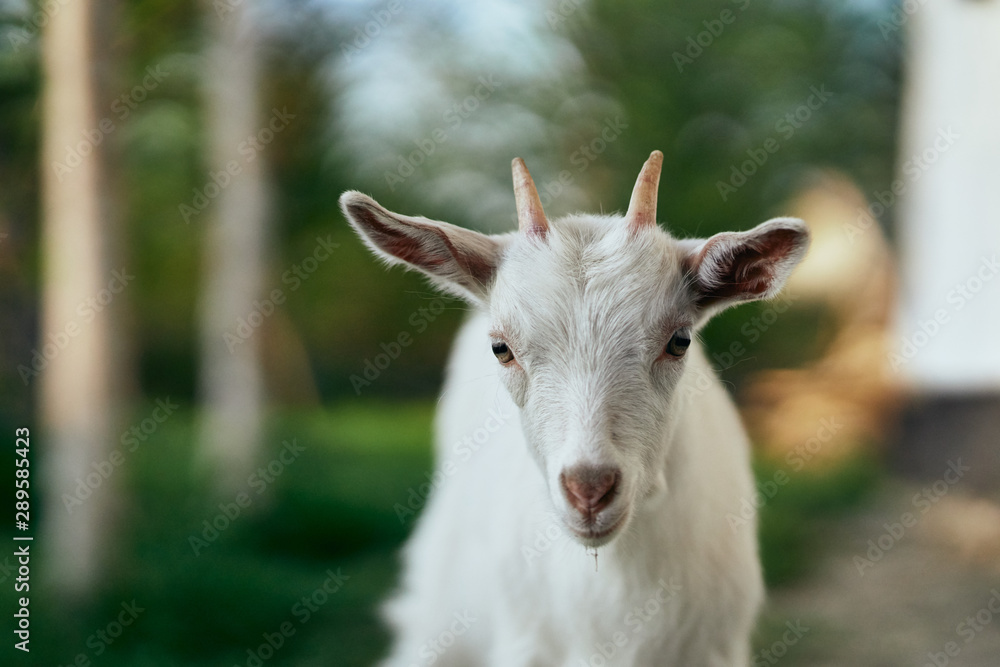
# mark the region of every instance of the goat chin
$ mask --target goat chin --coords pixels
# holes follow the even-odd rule
[[[496,362],[483,345],[489,324],[485,315],[475,315],[462,329],[455,347],[439,409],[437,443],[438,469],[450,471],[433,493],[406,548],[403,584],[384,612],[395,633],[395,645],[384,666],[437,665],[589,665],[599,664],[634,665],[746,665],[749,661],[749,635],[764,595],[753,520],[741,516],[741,502],[753,494],[748,443],[734,406],[699,349],[691,349],[687,377],[698,378],[697,399],[685,404],[671,435],[668,455],[651,488],[623,516],[621,529],[601,538],[573,535],[553,505],[544,477],[528,452],[518,410],[496,378]],[[488,423],[497,427],[473,454],[466,457],[462,443]],[[742,517],[738,526],[725,517]]]

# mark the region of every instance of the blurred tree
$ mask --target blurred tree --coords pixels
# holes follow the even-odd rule
[[[837,166],[865,185],[890,180],[896,105],[896,45],[886,42],[867,13],[846,3],[812,2],[795,3],[710,0],[702,3],[595,0],[588,7],[589,19],[580,12],[569,14],[559,28],[573,32],[597,85],[619,99],[630,124],[621,142],[629,163],[640,164],[651,148],[661,148],[665,155],[659,216],[673,232],[702,236],[726,229],[749,228],[768,215],[780,214],[788,196],[799,188],[816,165]],[[610,172],[619,200],[626,200],[634,175],[622,170]]]
[[[40,415],[46,438],[47,474],[43,477],[49,496],[50,512],[44,526],[54,588],[68,598],[82,598],[95,590],[104,571],[115,520],[112,484],[91,482],[89,475],[106,465],[116,439],[113,426],[125,356],[118,353],[122,329],[114,320],[115,309],[108,307],[132,278],[115,261],[115,210],[107,136],[113,129],[98,111],[107,96],[103,85],[113,64],[110,49],[115,3],[79,0],[50,13],[43,35],[42,156],[42,335],[31,367],[40,374]]]
[[[379,3],[344,4],[342,24],[350,26],[333,61],[337,134],[332,154],[350,165],[348,186],[370,190],[387,206],[494,232],[513,228],[508,160],[516,154],[526,158],[540,189],[547,214],[556,216],[578,210],[621,210],[626,205],[637,171],[653,147],[665,152],[658,215],[667,228],[679,236],[706,236],[725,229],[749,228],[767,217],[784,213],[787,201],[820,166],[835,166],[858,181],[866,193],[891,180],[897,91],[898,44],[885,40],[866,7],[818,0],[802,3],[709,0],[699,3],[608,0],[538,4],[515,0],[491,0],[472,9],[449,0],[422,4],[419,14],[406,5],[384,25],[373,22]],[[405,317],[416,310],[415,298],[390,300],[390,290],[419,289],[420,280],[385,274],[346,239],[335,271],[358,258],[352,270],[365,296],[321,310],[342,314],[353,326],[319,338],[315,320],[305,325],[307,338],[325,343],[315,357],[320,364],[335,356],[346,374],[357,373],[381,342],[406,329]],[[739,363],[725,373],[735,382],[759,365],[787,362],[791,343],[798,359],[815,358],[818,317],[809,317],[793,336],[771,336],[747,353],[756,363]],[[763,304],[723,313],[705,332],[711,347],[720,350],[745,339],[740,328]],[[392,391],[398,378],[427,377],[413,348],[384,374],[395,381],[372,384],[372,393]],[[449,327],[440,326],[414,344],[446,350]],[[502,84],[487,92],[477,79],[493,75]],[[795,313],[781,321],[790,328],[800,317]]]
[[[35,414],[32,392],[26,390],[22,371],[36,346],[38,310],[36,289],[39,192],[39,173],[36,167],[39,159],[38,104],[40,85],[37,41],[32,41],[29,48],[20,43],[12,44],[8,36],[0,36],[0,166],[0,225],[0,310],[4,311],[0,323],[0,424],[23,422],[24,415]],[[5,27],[14,22],[11,17],[6,21],[0,17],[0,35]]]
[[[262,422],[265,398],[258,329],[266,314],[257,307],[261,297],[271,206],[270,188],[262,150],[258,150],[258,136],[267,125],[260,112],[260,33],[254,8],[247,3],[207,2],[203,2],[208,41],[204,89],[207,116],[206,127],[209,176],[200,193],[214,206],[206,234],[203,258],[203,284],[200,302],[201,387],[204,409],[200,430],[201,454],[215,478],[219,493],[228,493],[249,476],[262,445]]]
[[[546,193],[546,211],[555,216],[577,210],[612,210],[624,207],[637,170],[653,147],[666,152],[661,198],[662,220],[674,231],[695,236],[748,225],[782,210],[797,180],[819,161],[845,170],[867,192],[882,191],[890,184],[895,135],[897,41],[883,39],[869,5],[816,0],[806,3],[605,1],[536,5],[520,0],[496,0],[473,7],[447,0],[403,5],[387,17],[384,1],[266,4],[257,24],[266,32],[266,66],[259,72],[261,107],[288,107],[297,117],[264,152],[274,180],[274,260],[262,278],[265,289],[284,288],[289,298],[248,343],[273,350],[289,347],[268,332],[285,315],[306,349],[304,356],[324,400],[356,396],[350,378],[402,331],[416,333],[410,319],[437,296],[418,276],[379,268],[348,229],[335,203],[338,192],[360,187],[394,208],[497,231],[513,227],[509,158],[521,154]],[[200,226],[207,225],[212,206],[186,218],[177,207],[192,205],[192,193],[216,189],[202,168],[219,173],[226,162],[197,158],[205,135],[195,87],[205,69],[196,17],[232,24],[237,5],[139,0],[125,5],[130,73],[161,65],[171,74],[121,125],[129,239],[141,280],[132,291],[143,390],[149,395],[192,401],[197,385]],[[452,303],[362,396],[431,394],[437,384],[461,306]],[[292,293],[282,274],[313,252],[320,237],[341,247]],[[723,200],[718,188],[772,136],[782,144],[743,186]],[[806,102],[814,84],[834,95],[787,139],[774,125]],[[728,346],[754,305],[716,319],[706,334],[714,347]],[[767,336],[750,354],[764,366],[789,357],[784,336]],[[0,152],[13,174],[29,174],[27,152],[5,143]],[[26,294],[32,289],[33,253],[20,270]],[[0,99],[0,110],[24,119],[11,96]],[[735,382],[755,364],[741,363],[725,373]],[[253,311],[249,308],[232,315],[229,332]],[[448,137],[425,156],[438,128]],[[602,139],[608,119],[615,127],[614,142]],[[13,186],[0,193],[0,199],[27,191]],[[9,87],[14,69],[0,60]],[[17,125],[4,121],[0,133],[9,136]],[[267,378],[271,400],[283,398]],[[568,188],[557,181],[563,171],[572,178]]]

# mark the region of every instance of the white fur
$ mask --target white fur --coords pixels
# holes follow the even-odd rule
[[[386,666],[434,665],[551,666],[611,665],[744,666],[749,663],[749,636],[764,594],[754,524],[733,529],[729,520],[754,493],[747,439],[733,404],[695,341],[681,359],[659,358],[668,339],[678,327],[696,327],[704,318],[696,294],[699,270],[711,270],[714,281],[723,273],[690,263],[704,244],[676,241],[655,226],[631,231],[620,218],[580,215],[553,221],[546,237],[506,236],[497,241],[503,255],[480,308],[462,328],[452,355],[437,420],[437,484],[405,550],[405,569],[401,589],[385,610],[397,637]],[[624,525],[609,537],[589,538],[572,534],[580,519],[567,502],[559,481],[560,472],[579,464],[612,465],[621,469],[621,492],[597,521],[602,528],[625,516]],[[803,234],[793,253],[774,258],[773,295],[805,250],[806,234],[801,222],[781,220]],[[503,367],[490,350],[498,335],[510,345],[517,362]]]

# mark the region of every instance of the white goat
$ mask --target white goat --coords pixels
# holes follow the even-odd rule
[[[714,314],[730,305],[775,296],[808,247],[808,232],[802,220],[778,217],[746,232],[718,234],[706,240],[675,240],[656,225],[656,196],[663,155],[656,150],[643,166],[625,216],[574,215],[548,222],[523,160],[512,162],[520,233],[488,236],[442,222],[392,213],[361,193],[348,191],[339,200],[346,217],[378,257],[423,271],[442,289],[464,298],[478,309],[460,332],[450,364],[437,421],[437,483],[406,551],[402,590],[386,607],[397,637],[387,665],[594,666],[606,665],[745,666],[749,660],[749,638],[763,594],[755,526],[730,523],[753,493],[748,441],[733,404],[701,351],[695,332]]]

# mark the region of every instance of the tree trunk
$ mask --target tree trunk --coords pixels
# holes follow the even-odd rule
[[[43,538],[56,590],[70,598],[83,598],[96,588],[105,569],[114,521],[112,484],[87,485],[85,479],[108,456],[116,444],[114,412],[122,362],[115,350],[113,337],[118,334],[112,318],[121,295],[109,289],[118,267],[110,261],[114,235],[107,163],[107,136],[98,142],[100,119],[98,110],[107,100],[97,73],[107,73],[109,41],[97,33],[107,29],[106,15],[93,0],[76,0],[53,12],[42,36],[43,81],[42,108],[42,315],[40,349],[47,361],[38,379],[40,416],[45,437],[44,483],[50,503]],[[66,503],[66,498],[75,495],[80,503]],[[121,279],[113,286],[120,291]]]
[[[214,3],[204,3],[208,37],[205,95],[207,114],[208,165],[212,174],[225,173],[230,180],[216,179],[217,190],[205,240],[203,264],[204,280],[200,310],[201,361],[201,389],[204,406],[200,432],[202,458],[214,475],[218,493],[227,494],[241,487],[252,470],[261,448],[264,401],[263,377],[260,359],[260,331],[253,304],[261,295],[261,280],[265,270],[265,248],[270,202],[263,150],[241,152],[249,137],[256,136],[265,125],[259,110],[259,36],[252,9],[246,2],[225,6],[221,14]]]

